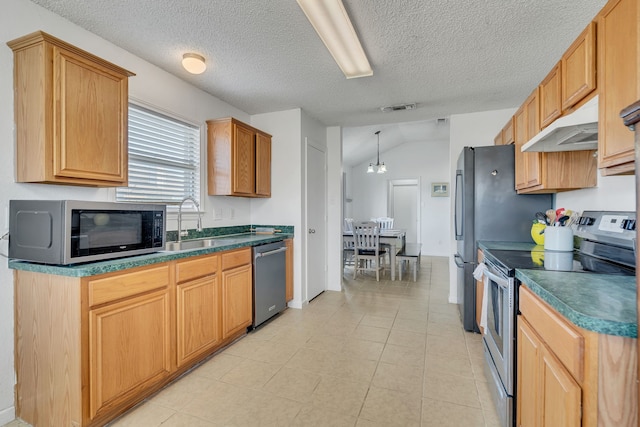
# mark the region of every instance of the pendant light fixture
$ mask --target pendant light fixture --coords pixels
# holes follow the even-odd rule
[[[381,174],[386,172],[387,170],[385,165],[384,162],[380,163],[379,154],[379,137],[380,131],[376,131],[375,133],[377,136],[377,160],[376,164],[370,163],[367,170],[367,173],[372,173],[376,170],[374,170],[374,165],[377,169],[377,173]]]

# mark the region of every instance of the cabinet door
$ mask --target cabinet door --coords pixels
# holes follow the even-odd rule
[[[552,353],[549,348],[543,345],[541,348],[541,370],[540,374],[542,398],[543,398],[543,419],[542,426],[547,427],[554,427],[558,426],[569,427],[579,427],[581,424],[581,388],[571,376],[567,370]]]
[[[640,8],[637,0],[610,0],[598,16],[598,77],[599,97],[598,168],[607,168],[600,172],[605,175],[634,172],[634,135],[624,125],[618,114],[622,109],[638,100],[640,93],[638,58],[638,24]]]
[[[540,98],[539,102],[540,108],[540,127],[544,128],[561,116],[562,112],[561,99],[562,95],[561,84],[561,63],[558,63],[541,83],[539,93]],[[535,133],[529,135],[529,139],[536,135]]]
[[[73,178],[96,181],[108,181],[119,184],[127,184],[127,130],[128,76],[122,75],[62,48],[53,47],[53,71],[54,93],[53,113],[54,119],[53,172],[56,177]]]
[[[218,345],[221,341],[220,296],[220,288],[217,275],[212,275],[177,285],[177,363],[178,367]]]
[[[513,144],[514,142],[514,133],[513,118],[511,118],[504,127],[502,131],[502,143],[505,145]]]
[[[287,239],[284,241],[287,249],[286,256],[286,284],[285,299],[287,303],[292,300],[294,296],[293,283],[293,239]]]
[[[240,125],[235,122],[233,126],[232,151],[232,172],[233,176],[232,183],[232,192],[235,194],[245,194],[250,195],[254,194],[255,190],[255,133],[250,129]]]
[[[271,137],[257,132],[255,141],[256,147],[256,195],[264,197],[271,197]]]
[[[526,189],[527,179],[525,155],[521,150],[522,146],[527,142],[527,133],[526,112],[523,105],[515,114],[513,120],[514,124],[515,148],[515,186],[516,190]]]
[[[97,308],[89,311],[89,394],[89,416],[93,419],[102,407],[110,408],[123,403],[170,375],[170,302],[169,289],[159,291]]]
[[[541,425],[541,397],[539,391],[540,364],[542,343],[522,316],[518,316],[517,357],[517,393],[516,406],[517,426],[526,427],[537,427]]]
[[[251,265],[245,265],[230,269],[222,272],[222,338],[225,339],[240,331],[248,326],[252,323],[252,270]]]
[[[562,109],[566,110],[574,106],[583,99],[596,88],[596,24],[592,21],[578,37],[561,58],[562,92]]]
[[[540,115],[538,91],[537,88],[525,102],[526,118],[527,134],[526,138],[527,142],[540,131],[539,119]],[[542,183],[542,165],[541,161],[542,153],[534,152],[523,153],[526,163],[526,186],[531,187]]]

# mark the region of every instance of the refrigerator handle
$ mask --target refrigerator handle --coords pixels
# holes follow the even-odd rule
[[[457,254],[455,254],[454,257],[454,261],[457,267],[459,268],[463,268],[464,266],[464,261],[463,261],[461,256]]]
[[[455,236],[455,240],[463,240],[463,211],[464,207],[462,206],[463,200],[461,192],[463,191],[462,188],[463,181],[462,178],[462,170],[456,170],[455,195],[455,201],[454,216]]]

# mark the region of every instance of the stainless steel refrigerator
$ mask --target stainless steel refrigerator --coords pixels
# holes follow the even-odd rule
[[[498,146],[464,147],[458,158],[455,187],[455,210],[454,223],[457,252],[454,256],[457,267],[457,298],[464,330],[480,332],[476,323],[476,286],[473,272],[477,264],[477,241],[533,242],[530,233],[532,222],[537,211],[544,212],[553,206],[552,194],[526,195],[518,195],[515,190],[514,145],[500,145]]]

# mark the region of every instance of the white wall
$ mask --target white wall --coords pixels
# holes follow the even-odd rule
[[[252,125],[272,135],[272,193],[270,199],[255,199],[251,201],[251,222],[262,224],[293,225],[295,233],[294,242],[294,266],[300,266],[302,260],[303,234],[303,221],[301,212],[302,198],[301,184],[303,171],[300,165],[300,159],[302,155],[301,136],[301,109],[294,109],[285,111],[253,115],[250,120]],[[288,305],[298,308],[302,306],[302,268],[294,268],[294,299]]]
[[[505,109],[466,114],[452,115],[450,119],[450,150],[449,162],[450,172],[449,179],[452,183],[449,210],[449,217],[452,218],[454,210],[455,175],[457,167],[457,159],[463,147],[468,146],[481,146],[494,145],[494,138],[516,111],[516,109]],[[449,225],[450,253],[450,288],[449,301],[457,304],[457,271],[453,256],[457,249],[453,228],[454,224],[450,221]]]
[[[580,212],[587,210],[633,211],[636,211],[635,180],[635,175],[625,176],[602,176],[598,173],[597,187],[566,192],[557,193],[555,199],[555,204],[554,208],[562,207]]]
[[[421,221],[420,240],[423,255],[444,256],[449,255],[449,197],[431,197],[431,182],[449,182],[449,142],[445,139],[440,140],[427,140],[402,144],[390,150],[380,153],[380,159],[386,164],[388,172],[384,174],[370,174],[366,172],[368,164],[377,160],[372,159],[350,168],[346,179],[350,181],[351,215],[356,220],[367,220],[371,218],[387,216],[388,200],[388,186],[390,181],[404,179],[415,179],[420,181]]]

